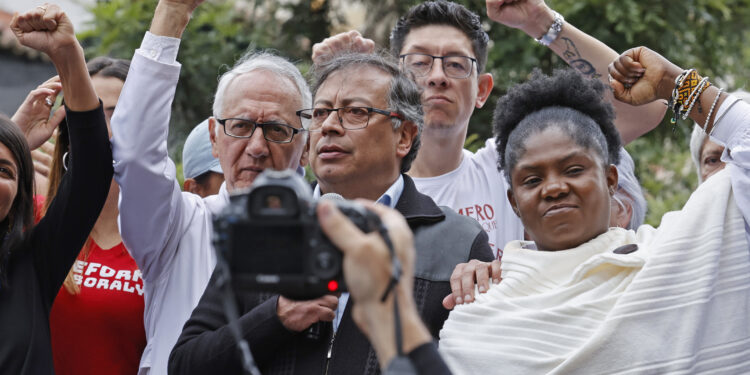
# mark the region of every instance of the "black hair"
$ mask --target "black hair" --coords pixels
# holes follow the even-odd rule
[[[391,52],[395,57],[399,56],[406,38],[412,29],[431,25],[445,25],[452,26],[462,31],[471,42],[473,51],[477,60],[477,72],[482,73],[487,63],[489,36],[484,30],[479,16],[462,5],[442,0],[425,2],[412,7],[404,16],[400,18],[392,30],[390,37],[390,44]]]
[[[25,137],[18,127],[7,117],[0,113],[0,142],[9,149],[16,162],[17,191],[7,216],[0,221],[0,233],[6,232],[2,237],[2,244],[0,244],[0,284],[7,287],[8,283],[7,277],[9,260],[20,247],[25,240],[33,225],[34,216],[33,197],[34,169],[29,148]]]
[[[587,78],[572,69],[557,70],[549,77],[536,68],[527,82],[514,86],[498,101],[494,112],[493,125],[499,159],[498,163],[510,183],[511,171],[525,151],[524,144],[530,135],[542,131],[552,125],[566,132],[579,146],[596,151],[602,159],[604,166],[619,163],[620,136],[614,124],[614,111],[610,103],[604,99],[606,86],[598,80]]]
[[[423,112],[421,98],[421,90],[417,85],[410,74],[399,69],[397,62],[383,50],[373,54],[349,53],[343,54],[321,64],[314,65],[311,70],[313,81],[312,93],[314,97],[321,86],[330,75],[337,71],[356,66],[368,66],[381,70],[392,77],[386,99],[390,110],[403,116],[404,120],[411,122],[417,127],[417,134],[412,141],[411,148],[401,161],[400,173],[408,172],[421,146],[421,135],[423,128]],[[392,117],[393,128],[397,130],[402,124],[402,120]]]
[[[90,76],[92,77],[98,75],[105,77],[112,77],[117,78],[124,82],[126,79],[130,64],[130,60],[118,59],[105,56],[99,56],[89,61],[86,65]]]
[[[64,157],[65,153],[69,151],[70,142],[69,137],[69,131],[65,117],[60,123],[59,128],[59,133],[56,139],[55,148],[48,178],[49,183],[45,202],[43,208],[45,213],[57,193],[58,187],[66,170],[63,165],[66,158]],[[86,65],[90,77],[98,76],[107,78],[112,77],[125,82],[129,70],[130,60],[121,59],[117,59],[105,56],[101,56],[91,59]],[[67,158],[70,163],[70,153]]]

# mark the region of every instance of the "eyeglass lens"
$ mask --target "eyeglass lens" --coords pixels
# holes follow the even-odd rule
[[[329,116],[331,112],[337,112],[338,119],[341,125],[347,129],[357,129],[366,127],[368,123],[370,115],[370,111],[365,107],[343,107],[338,109],[322,108],[316,108],[303,111],[302,114],[310,117],[310,129],[319,129]]]
[[[471,74],[472,62],[471,58],[464,56],[453,56],[435,57],[423,54],[409,54],[404,56],[404,64],[405,68],[411,71],[417,76],[424,76],[429,74],[435,59],[442,59],[442,67],[446,76],[453,78],[466,78]]]
[[[227,134],[238,137],[251,137],[256,127],[261,127],[265,140],[280,142],[289,141],[293,136],[293,131],[291,127],[280,124],[268,123],[259,123],[257,124],[248,120],[236,119],[227,119],[225,123],[225,129]]]

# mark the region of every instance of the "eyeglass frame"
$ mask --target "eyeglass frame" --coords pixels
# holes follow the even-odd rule
[[[417,75],[417,73],[412,70],[405,67],[407,69],[416,77],[422,77],[427,76],[431,72],[434,65],[434,59],[441,59],[441,67],[445,75],[451,78],[460,79],[465,79],[471,76],[474,66],[478,66],[478,62],[476,58],[468,56],[460,55],[456,55],[438,56],[417,52],[409,53],[398,55],[403,66],[407,56],[414,55],[428,56],[432,58],[432,60],[429,68],[424,75]],[[454,77],[450,76],[446,73],[445,66],[445,58],[449,58],[451,57],[461,57],[466,58],[470,60],[472,66],[468,70],[468,74],[463,77]]]
[[[369,124],[369,122],[372,113],[375,113],[404,121],[405,119],[403,115],[395,112],[372,107],[360,106],[343,106],[345,107],[331,108],[309,108],[296,111],[297,116],[299,117],[301,121],[303,120],[302,112],[316,110],[316,109],[329,111],[326,117],[326,120],[332,112],[336,112],[336,116],[339,121],[339,125],[346,130],[357,130],[366,128]],[[340,109],[355,108],[366,109],[368,112],[368,116],[367,121],[364,126],[360,127],[351,128],[344,126],[343,118],[338,114]],[[322,130],[322,124],[325,120],[321,124],[321,128],[311,129],[306,129],[310,132],[317,132]],[[309,119],[304,117],[304,120],[312,122],[312,116]]]
[[[261,127],[261,131],[265,140],[271,142],[281,144],[291,143],[293,140],[295,135],[302,132],[307,131],[307,129],[294,127],[288,124],[283,123],[279,122],[275,122],[259,123],[248,119],[240,118],[226,118],[224,119],[216,118],[216,121],[222,126],[224,130],[224,134],[231,137],[239,139],[247,139],[251,138],[254,134],[255,130],[259,127]],[[279,141],[268,139],[263,129],[265,125],[270,125],[281,126],[286,127],[292,129],[292,133],[290,137],[287,141]],[[227,133],[226,124],[227,120],[240,120],[248,122],[253,124],[253,128],[248,136],[240,136]]]

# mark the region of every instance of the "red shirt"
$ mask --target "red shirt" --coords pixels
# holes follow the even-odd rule
[[[138,268],[122,243],[105,251],[92,241],[88,258],[84,261],[79,257],[74,266],[74,279],[80,288],[80,294],[72,295],[62,286],[55,300],[50,315],[50,328],[55,372],[59,375],[72,374],[137,374],[141,355],[146,343],[143,315],[144,308],[143,285]]]

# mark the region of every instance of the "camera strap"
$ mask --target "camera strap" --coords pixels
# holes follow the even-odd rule
[[[402,266],[395,254],[395,250],[387,229],[381,222],[378,229],[380,235],[388,248],[391,260],[391,277],[387,287],[381,298],[381,302],[385,302],[388,297],[395,288],[399,281],[402,274]],[[394,319],[395,337],[396,343],[397,357],[403,357],[402,329],[401,324],[396,293],[393,292]]]
[[[223,308],[228,321],[227,326],[239,348],[243,373],[254,375],[262,375],[256,365],[250,350],[248,342],[244,339],[239,323],[239,311],[231,284],[231,275],[229,267],[220,253],[217,259],[216,267],[218,274],[216,280],[216,285],[221,291]]]

